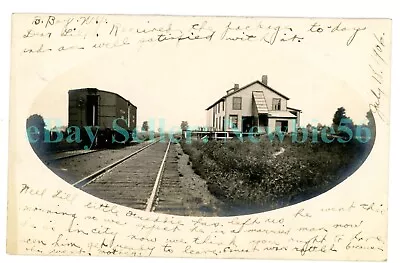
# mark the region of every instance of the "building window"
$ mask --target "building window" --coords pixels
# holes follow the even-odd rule
[[[220,112],[220,104],[219,102],[217,106],[218,110],[217,110],[219,114]]]
[[[241,110],[242,108],[242,98],[240,97],[233,97],[233,110]]]
[[[222,101],[222,111],[224,111],[224,101]]]
[[[222,130],[225,131],[225,117],[222,117]]]
[[[272,109],[275,110],[281,110],[281,99],[279,98],[273,98],[272,105]]]
[[[232,129],[237,129],[238,127],[238,115],[230,115],[229,118],[229,128]]]

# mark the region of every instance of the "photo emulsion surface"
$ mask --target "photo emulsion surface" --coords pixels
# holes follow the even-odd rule
[[[7,250],[14,254],[60,255],[288,259],[385,260],[387,252],[387,185],[388,179],[390,75],[391,63],[391,21],[387,19],[361,19],[151,16],[62,14],[14,14],[13,18],[12,39],[9,194]]]

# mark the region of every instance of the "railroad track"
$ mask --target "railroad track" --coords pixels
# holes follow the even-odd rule
[[[72,185],[78,188],[81,188],[94,181],[104,174],[105,173],[109,171],[118,165],[122,164],[125,161],[151,146],[160,141],[156,139],[156,141],[145,146],[122,158],[111,164],[98,170],[82,179]]]
[[[71,154],[68,154],[55,157],[51,157],[44,160],[47,163],[62,160],[72,158],[79,156],[85,155],[88,154],[95,152],[98,152],[102,150],[79,150],[77,151],[71,151]]]
[[[132,208],[144,210],[150,212],[154,211],[160,203],[164,210],[166,205],[177,207],[182,207],[181,199],[175,197],[171,197],[179,202],[164,202],[166,198],[159,199],[160,192],[165,197],[165,192],[171,192],[170,188],[179,193],[179,185],[170,180],[171,174],[178,178],[177,168],[171,168],[171,164],[177,163],[169,154],[171,147],[171,141],[162,144],[159,140],[145,146],[117,161],[95,172],[73,184],[75,187],[79,188],[88,193],[105,200]],[[168,163],[167,178],[163,178],[166,166]],[[159,188],[164,188],[163,183],[167,189],[161,192]]]
[[[72,151],[60,152],[55,154],[56,156],[45,158],[44,160],[46,163],[63,160],[72,158],[80,156],[85,155],[92,153],[99,152],[106,150],[111,150],[109,149],[96,149],[92,150],[78,150]],[[60,155],[61,156],[58,156],[56,155]]]

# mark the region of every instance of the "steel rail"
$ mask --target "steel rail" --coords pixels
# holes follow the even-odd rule
[[[153,212],[152,211],[160,185],[161,179],[162,179],[162,175],[164,171],[166,159],[168,154],[171,142],[171,140],[170,139],[166,150],[161,164],[156,178],[155,184],[154,184],[152,192],[148,200],[147,199],[147,203],[145,211],[149,212]]]
[[[97,179],[101,175],[108,171],[109,171],[130,158],[144,150],[160,141],[160,139],[157,140],[145,146],[130,154],[111,164],[93,173],[78,181],[71,185],[75,186],[73,187],[81,188],[92,182]]]

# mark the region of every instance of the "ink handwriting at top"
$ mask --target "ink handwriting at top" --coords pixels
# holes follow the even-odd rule
[[[286,27],[269,25],[265,25],[261,22],[256,26],[251,26],[247,25],[245,26],[238,24],[234,24],[230,21],[225,27],[221,35],[220,39],[228,41],[246,41],[250,42],[259,41],[267,43],[273,46],[277,41],[284,42],[296,42],[300,43],[304,38],[295,33],[292,27]]]
[[[171,23],[166,27],[163,26],[159,27],[141,27],[136,29],[136,33],[140,36],[139,43],[160,42],[174,41],[178,44],[182,41],[188,42],[202,40],[207,40],[211,42],[216,32],[211,26],[209,26],[207,21],[202,21],[204,22],[191,24],[183,28],[175,29]]]
[[[359,33],[359,32],[364,31],[368,28],[366,27],[348,27],[344,26],[342,22],[340,22],[334,25],[326,25],[324,26],[317,22],[316,22],[312,24],[308,30],[308,32],[315,33],[322,33],[327,32],[331,33],[342,32],[350,32],[350,35],[347,40],[346,45],[349,46],[351,45],[355,38]]]
[[[52,34],[53,33],[49,32],[36,31],[33,29],[28,29],[26,33],[23,36],[23,38],[30,38],[37,37],[50,38]]]
[[[244,22],[240,19],[233,21],[229,21],[224,24],[216,24],[203,18],[196,21],[181,22],[169,21],[164,22],[146,20],[135,24],[119,20],[117,17],[86,15],[88,16],[65,16],[45,15],[43,16],[34,16],[22,34],[27,44],[23,49],[23,54],[39,54],[51,52],[87,50],[94,49],[99,50],[99,47],[110,49],[136,45],[140,47],[147,43],[165,43],[170,42],[178,44],[182,42],[188,43],[199,42],[208,43],[220,41],[236,43],[264,43],[271,46],[280,44],[291,45],[300,45],[312,36],[334,37],[342,35],[346,36],[346,45],[350,46],[361,33],[367,29],[364,25],[353,26],[340,21],[336,23],[327,24],[324,20],[300,26],[287,24],[274,23],[268,24],[264,21],[254,19]],[[55,44],[54,39],[61,38],[66,40],[74,38],[72,43]],[[27,41],[31,39],[40,39],[40,42]]]
[[[52,15],[50,15],[44,18],[39,17],[41,16],[36,16],[33,21],[32,24],[37,26],[40,25],[44,25],[45,29],[46,28],[49,26],[53,26],[56,22],[60,22],[58,21],[56,21],[56,17]]]
[[[49,15],[47,16],[35,16],[31,24],[37,28],[43,27],[45,28],[49,28],[56,25],[60,24],[64,26],[79,26],[92,25],[90,24],[96,25],[107,24],[108,22],[105,16],[94,16],[90,15],[86,16],[78,16],[68,17],[65,19],[61,19],[53,15]]]

